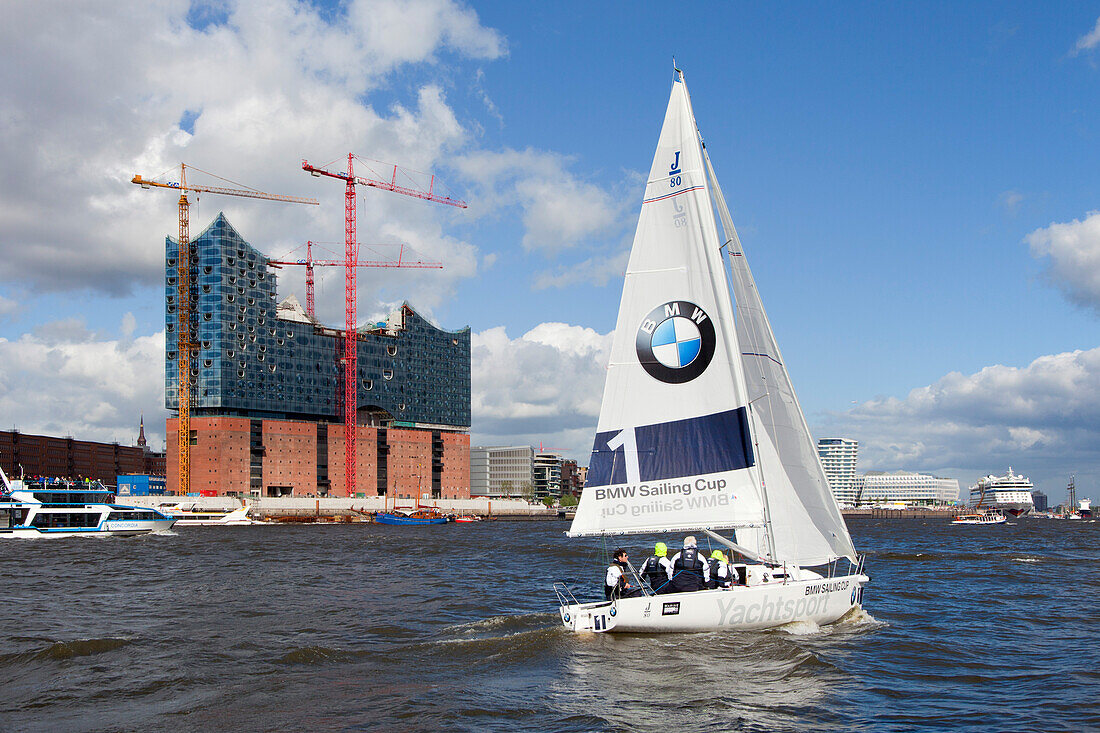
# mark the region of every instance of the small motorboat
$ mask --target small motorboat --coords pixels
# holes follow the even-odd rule
[[[458,523],[467,523],[478,522],[482,521],[482,517],[475,515],[463,515],[456,517],[454,521]]]

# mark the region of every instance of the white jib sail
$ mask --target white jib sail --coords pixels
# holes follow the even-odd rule
[[[570,535],[583,535],[763,527],[764,513],[746,403],[739,344],[733,327],[733,312],[696,127],[684,85],[678,80],[673,87],[646,189],[627,270],[588,477]]]
[[[743,374],[754,417],[755,434],[761,445],[760,451],[775,559],[801,565],[818,565],[839,557],[855,560],[856,552],[839,507],[830,489],[811,436],[746,259],[728,208],[705,149],[703,155],[718,214],[727,238],[731,265],[733,290],[737,311],[736,327],[738,342],[742,348]],[[761,532],[737,532],[738,541],[751,549],[763,550]]]

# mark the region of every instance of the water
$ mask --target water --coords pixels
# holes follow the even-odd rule
[[[501,522],[416,528],[361,525],[181,528],[170,534],[133,539],[0,540],[3,551],[0,668],[0,730],[52,731],[83,730],[360,730],[579,731],[606,730],[1099,730],[1100,657],[1094,637],[1100,577],[1100,525],[1027,519],[1001,527],[953,527],[943,521],[851,520],[858,546],[868,554],[867,612],[821,630],[807,623],[769,632],[647,636],[571,634],[560,627],[550,584],[561,578],[587,579],[593,595],[601,592],[602,568],[593,567],[600,542],[565,539],[561,522]],[[642,541],[625,539],[633,560],[645,557]]]

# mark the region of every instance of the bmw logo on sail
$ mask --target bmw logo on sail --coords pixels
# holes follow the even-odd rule
[[[671,384],[680,384],[693,380],[705,371],[712,359],[716,343],[715,331],[712,320],[698,305],[687,301],[670,301],[653,309],[643,320],[638,329],[636,337],[636,352],[640,363],[649,375],[660,381]]]

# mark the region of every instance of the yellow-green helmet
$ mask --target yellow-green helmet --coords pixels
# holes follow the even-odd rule
[[[717,559],[724,560],[725,558],[724,554],[719,550],[714,550],[711,554],[711,559]]]
[[[661,542],[657,542],[655,545],[654,552],[656,556],[661,557],[667,557],[667,547],[665,543]]]

